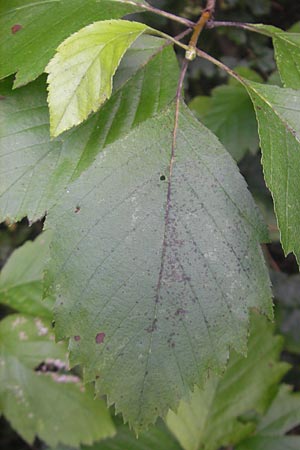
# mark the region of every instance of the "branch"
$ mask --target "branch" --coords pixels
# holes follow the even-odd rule
[[[210,29],[218,27],[223,27],[221,26],[228,27],[235,27],[244,29],[248,30],[250,29],[249,25],[241,22],[225,21],[219,21],[209,20],[206,25],[206,27]]]
[[[173,21],[175,21],[184,25],[188,27],[193,27],[195,23],[191,21],[182,17],[177,16],[173,14],[159,9],[147,4],[139,3],[133,0],[119,0],[120,3],[130,4],[131,5],[136,6],[145,10],[164,17]]]
[[[192,61],[196,56],[196,52],[195,50],[200,34],[208,21],[210,20],[213,15],[215,7],[215,4],[216,0],[208,0],[207,3],[206,7],[203,11],[199,19],[195,25],[194,26],[194,30],[193,34],[189,43],[188,50],[186,51],[185,58],[190,61]]]
[[[252,26],[257,24],[255,24],[238,22],[226,21],[219,21],[209,20],[206,24],[206,28],[210,29],[218,27],[234,27],[264,35],[268,37],[272,38],[273,34],[265,29],[261,29],[254,26]]]

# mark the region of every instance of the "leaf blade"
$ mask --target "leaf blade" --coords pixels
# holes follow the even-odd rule
[[[255,108],[259,127],[260,140],[262,151],[262,161],[266,183],[272,194],[282,243],[285,253],[294,252],[298,260],[300,256],[299,225],[299,213],[300,209],[298,175],[300,167],[300,159],[299,155],[300,147],[299,111],[300,97],[299,92],[291,89],[283,89],[276,86],[269,86],[247,81],[248,91]]]
[[[50,134],[55,137],[72,127],[84,121],[90,113],[96,112],[105,101],[112,95],[112,79],[118,66],[125,52],[138,37],[147,30],[147,26],[141,23],[122,20],[109,20],[96,22],[82,29],[69,37],[59,46],[55,55],[46,68],[48,75],[48,101],[50,113]]]
[[[281,79],[285,87],[296,89],[300,89],[300,66],[299,62],[300,58],[300,33],[285,32],[278,28],[272,26],[257,24],[252,24],[249,26],[271,37],[273,42],[275,52],[275,56]]]
[[[165,415],[169,407],[176,407],[179,400],[193,385],[204,377],[208,367],[219,372],[226,364],[228,345],[233,345],[239,351],[245,351],[249,306],[256,306],[271,315],[269,284],[257,240],[266,236],[251,199],[234,164],[216,138],[183,107],[178,135],[176,163],[173,169],[173,197],[169,223],[165,224],[165,212],[168,187],[161,175],[168,179],[174,109],[169,109],[142,124],[129,135],[109,146],[93,166],[69,188],[69,192],[61,204],[47,216],[47,227],[59,229],[52,242],[52,256],[48,271],[48,282],[63,301],[57,304],[56,321],[58,338],[70,337],[71,364],[82,363],[85,368],[86,379],[90,380],[101,374],[96,384],[99,392],[107,394],[109,404],[114,402],[131,426],[140,429],[153,423],[158,415]],[[233,264],[226,275],[223,262],[219,260],[219,253]],[[78,255],[85,260],[84,267],[77,267]],[[166,249],[162,249],[165,226],[167,230]],[[85,337],[78,343],[71,337],[78,334]],[[252,291],[251,285],[260,286],[258,295]],[[216,247],[212,250],[210,244],[217,235]],[[79,214],[73,214],[76,203],[80,208]],[[206,239],[199,237],[200,229]],[[199,154],[199,142],[206,143],[201,146]]]

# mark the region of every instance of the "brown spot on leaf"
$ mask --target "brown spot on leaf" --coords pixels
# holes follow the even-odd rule
[[[188,311],[182,308],[179,308],[175,313],[176,316],[181,315],[183,315],[187,313]]]
[[[77,205],[75,208],[74,212],[76,213],[80,212],[80,206]]]
[[[99,344],[103,343],[105,337],[105,333],[103,332],[101,332],[97,334],[95,338],[96,343]]]
[[[75,341],[80,341],[81,337],[79,335],[75,335],[74,338]]]
[[[16,24],[12,26],[11,29],[12,34],[14,34],[21,30],[23,28],[22,25],[18,24]]]

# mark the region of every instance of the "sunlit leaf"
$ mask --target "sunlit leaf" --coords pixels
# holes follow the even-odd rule
[[[96,112],[103,103],[112,95],[112,80],[116,70],[124,54],[137,38],[146,31],[148,27],[141,23],[122,20],[107,20],[93,23],[67,38],[58,48],[54,57],[46,67],[48,74],[48,100],[50,112],[50,132],[52,136],[56,136],[85,120],[91,112]]]

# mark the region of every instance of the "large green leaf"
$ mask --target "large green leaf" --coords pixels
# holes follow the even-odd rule
[[[67,38],[58,48],[54,57],[46,67],[48,74],[48,100],[50,112],[50,134],[54,137],[85,120],[91,112],[96,112],[105,101],[112,95],[112,79],[120,62],[126,51],[138,37],[149,28],[144,24],[122,20],[107,20],[93,23]]]
[[[43,272],[45,263],[49,250],[49,244],[51,237],[51,233],[42,233],[34,242],[28,241],[20,248],[14,251],[2,270],[0,274],[0,302],[20,312],[27,314],[45,317],[52,318],[53,298],[48,298],[43,300]]]
[[[11,0],[1,0],[0,13],[0,79],[17,72],[15,87],[19,87],[37,78],[44,70],[48,62],[53,56],[58,45],[71,34],[94,21],[119,18],[126,14],[140,10],[137,6],[125,4],[117,0]]]
[[[278,28],[268,25],[252,24],[248,27],[253,28],[266,35],[271,37],[274,45],[276,60],[280,75],[283,82],[284,86],[295,89],[300,89],[300,33],[285,32]]]
[[[36,435],[48,444],[54,446],[60,443],[68,445],[77,446],[81,443],[91,444],[96,440],[114,435],[114,426],[103,401],[99,399],[94,400],[91,386],[83,387],[80,379],[74,375],[47,370],[48,366],[60,370],[66,367],[66,347],[61,343],[55,345],[53,333],[49,331],[49,324],[40,319],[18,315],[10,315],[0,322],[0,410],[10,422],[13,427],[27,442],[32,443]],[[43,370],[37,370],[42,364]]]
[[[255,436],[246,440],[237,446],[237,450],[298,450],[300,447],[300,436],[286,436],[284,435],[300,424],[300,395],[291,392],[290,386],[283,385],[273,402],[267,413],[259,422]]]
[[[285,253],[294,252],[299,261],[300,257],[300,185],[299,181],[300,165],[300,92],[290,89],[286,89],[247,81],[247,88],[255,108],[259,126],[259,132],[262,151],[262,161],[266,183],[272,194],[274,201],[275,209],[281,236],[281,240]]]
[[[96,378],[97,391],[108,395],[108,402],[114,404],[135,429],[145,428],[159,415],[165,416],[169,407],[175,408],[182,397],[206,375],[207,370],[221,371],[226,363],[229,345],[240,352],[245,351],[248,325],[248,307],[255,306],[272,316],[268,277],[258,242],[265,237],[265,231],[246,186],[233,161],[214,135],[196,120],[185,106],[181,106],[174,164],[170,166],[174,110],[173,106],[142,124],[125,137],[110,145],[97,158],[96,162],[72,185],[58,206],[49,212],[46,227],[55,229],[47,278],[57,296],[57,338],[70,337],[71,364],[84,364],[87,381]]]
[[[35,220],[45,214],[61,196],[71,179],[76,177],[91,164],[97,154],[106,146],[126,134],[134,127],[165,107],[175,97],[178,75],[178,64],[172,48],[161,48],[166,43],[162,39],[142,35],[125,56],[115,76],[115,90],[111,98],[100,111],[77,128],[54,140],[50,140],[49,129],[48,109],[45,96],[45,82],[41,79],[23,88],[13,91],[9,87],[2,85],[0,92],[6,98],[1,101],[0,122],[0,156],[2,160],[0,178],[0,215],[2,220],[7,217],[15,221],[27,215],[30,220]]]
[[[272,336],[272,325],[264,318],[253,314],[252,318],[247,359],[231,351],[228,367],[223,377],[211,376],[205,386],[204,390],[195,389],[190,395],[190,399],[181,401],[177,414],[170,411],[167,418],[167,423],[170,429],[179,440],[185,450],[216,450],[222,446],[233,445],[252,432],[255,427],[255,414],[264,413],[273,398],[278,382],[287,369],[287,365],[278,362],[282,346],[282,338]]]

